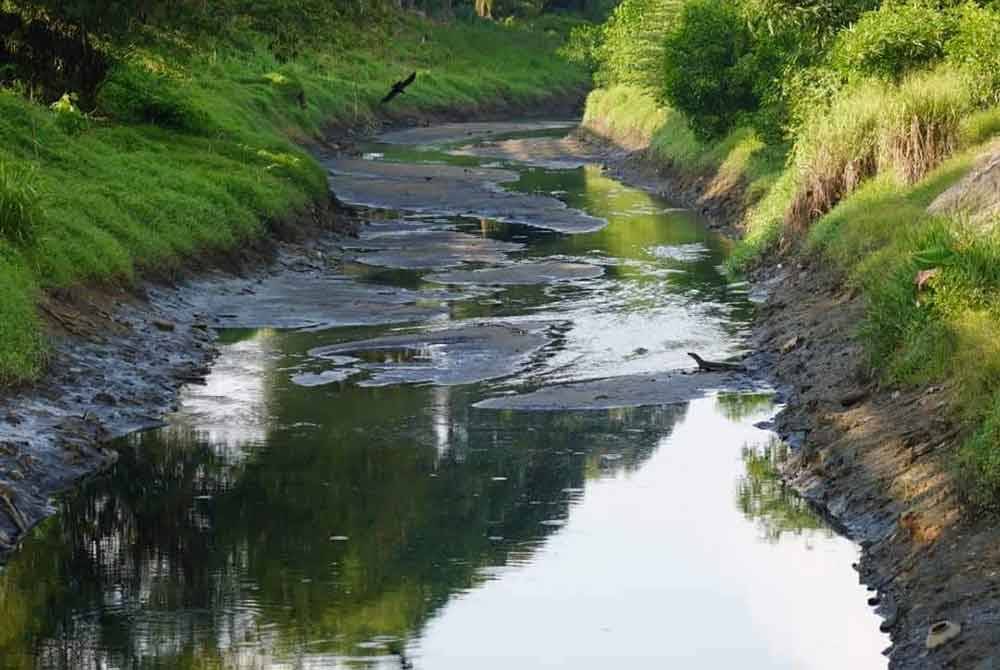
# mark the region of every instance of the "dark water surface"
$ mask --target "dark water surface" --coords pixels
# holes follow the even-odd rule
[[[835,534],[775,477],[783,449],[769,432],[753,427],[776,411],[768,393],[715,393],[684,404],[543,412],[495,411],[472,407],[480,399],[574,381],[690,368],[686,350],[718,358],[740,354],[752,309],[745,286],[729,282],[719,270],[728,246],[690,214],[601,176],[596,167],[558,170],[514,166],[521,180],[509,188],[550,195],[611,223],[601,231],[570,235],[483,219],[387,214],[382,232],[412,236],[398,246],[367,232],[372,249],[348,248],[329,271],[389,289],[439,287],[413,258],[441,253],[441,229],[500,242],[456,270],[503,268],[530,282],[535,262],[601,268],[564,281],[552,276],[529,283],[452,284],[465,298],[448,302],[445,316],[428,324],[332,329],[316,332],[266,329],[224,332],[222,354],[206,384],[189,388],[168,428],[123,440],[117,469],[61,503],[61,514],[37,530],[0,576],[0,668],[110,669],[115,668],[830,668],[885,668],[884,639],[852,567],[857,547]],[[488,162],[403,146],[373,145],[383,159],[477,165]],[[421,238],[420,228],[439,231],[437,238]],[[409,254],[404,264],[392,256],[402,247]]]

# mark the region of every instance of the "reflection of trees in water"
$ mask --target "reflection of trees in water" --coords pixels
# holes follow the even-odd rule
[[[716,396],[716,406],[720,413],[730,421],[740,422],[771,409],[774,405],[774,397],[772,393],[721,393]]]
[[[818,514],[810,508],[807,502],[783,482],[778,471],[781,462],[787,458],[788,448],[785,444],[775,439],[762,448],[747,445],[742,448],[742,457],[746,470],[746,475],[737,481],[736,504],[747,518],[756,522],[766,540],[776,543],[787,533],[800,535],[807,531],[823,530],[828,535],[832,534]]]
[[[114,477],[91,484],[23,550],[0,580],[0,604],[6,636],[0,632],[0,667],[31,667],[39,657],[44,667],[83,669],[114,666],[148,668],[266,667],[267,659],[387,653],[357,646],[379,634],[406,640],[452,595],[486,579],[481,568],[525,561],[555,528],[541,522],[567,517],[573,496],[565,490],[582,488],[587,476],[640,467],[684,412],[683,406],[599,412],[520,414],[472,411],[468,391],[437,388],[344,389],[337,393],[289,388],[280,391],[267,449],[251,449],[244,459],[227,458],[194,434],[176,430],[147,434],[125,449]]]

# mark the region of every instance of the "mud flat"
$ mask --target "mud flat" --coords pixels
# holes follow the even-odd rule
[[[203,382],[216,355],[216,328],[264,327],[290,329],[419,322],[437,318],[447,312],[447,302],[461,298],[461,293],[445,289],[422,291],[383,288],[360,283],[337,273],[331,266],[343,237],[327,233],[302,244],[281,244],[274,257],[240,276],[218,271],[176,285],[147,284],[142,293],[82,291],[46,303],[55,328],[51,371],[43,382],[0,399],[0,558],[12,551],[26,532],[55,511],[51,497],[117,461],[117,452],[105,446],[110,440],[133,432],[163,426],[162,417],[175,409],[179,387]],[[313,385],[350,377],[350,368],[297,377],[300,384]]]
[[[529,121],[506,121],[451,123],[422,127],[408,128],[381,133],[379,140],[387,144],[420,145],[451,144],[478,140],[506,135],[564,129],[568,132],[577,126],[576,121],[558,120],[533,120]]]
[[[517,175],[511,171],[485,168],[466,168],[445,165],[392,163],[376,160],[332,159],[324,163],[330,171],[330,186],[340,200],[351,205],[431,214],[476,217],[511,223],[519,223],[563,233],[583,233],[599,230],[607,225],[607,221],[570,208],[555,197],[518,193],[503,189],[500,184],[516,180]]]
[[[551,260],[518,263],[503,267],[472,270],[456,270],[429,274],[426,279],[436,283],[454,285],[523,285],[542,284],[598,278],[604,274],[604,268],[598,265]]]
[[[744,375],[717,373],[667,372],[656,376],[644,375],[623,376],[566,384],[548,386],[535,391],[498,396],[480,401],[473,406],[479,409],[534,411],[599,410],[687,403],[716,391],[743,392],[753,393],[770,391],[767,386]]]
[[[350,354],[368,361],[357,366],[371,374],[368,379],[358,382],[358,386],[383,386],[405,383],[431,383],[444,386],[467,384],[513,375],[528,365],[535,354],[553,339],[547,333],[551,323],[518,324],[485,323],[462,325],[454,328],[427,330],[417,333],[356,341],[310,350],[309,355],[321,358],[337,355]]]
[[[410,220],[405,220],[392,224],[372,224],[366,227],[357,240],[346,240],[339,246],[347,252],[345,259],[372,266],[411,270],[456,268],[470,263],[498,265],[509,262],[508,254],[523,250],[525,245],[517,242],[506,242],[432,226]]]

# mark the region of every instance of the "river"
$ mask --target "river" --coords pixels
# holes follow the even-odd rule
[[[745,354],[754,296],[720,269],[730,245],[691,213],[606,177],[597,166],[557,151],[560,124],[477,125],[395,133],[360,147],[355,158],[330,158],[331,184],[342,199],[379,207],[359,239],[341,242],[310,270],[308,286],[275,272],[204,303],[231,320],[220,334],[221,353],[204,385],[190,385],[166,427],[119,441],[120,462],[112,472],[57,502],[60,514],[36,529],[0,575],[0,669],[217,668],[800,668],[840,670],[885,668],[886,638],[851,565],[860,553],[781,483],[775,469],[787,450],[766,427],[779,408],[767,387],[735,376],[694,375],[688,350],[718,360]],[[346,316],[301,315],[316,294],[333,296]]]

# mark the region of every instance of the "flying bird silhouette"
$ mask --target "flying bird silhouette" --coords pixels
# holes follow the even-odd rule
[[[389,102],[397,96],[405,92],[405,89],[414,82],[417,76],[417,72],[413,72],[409,77],[400,81],[396,82],[386,96],[382,99],[381,104],[385,104]]]

